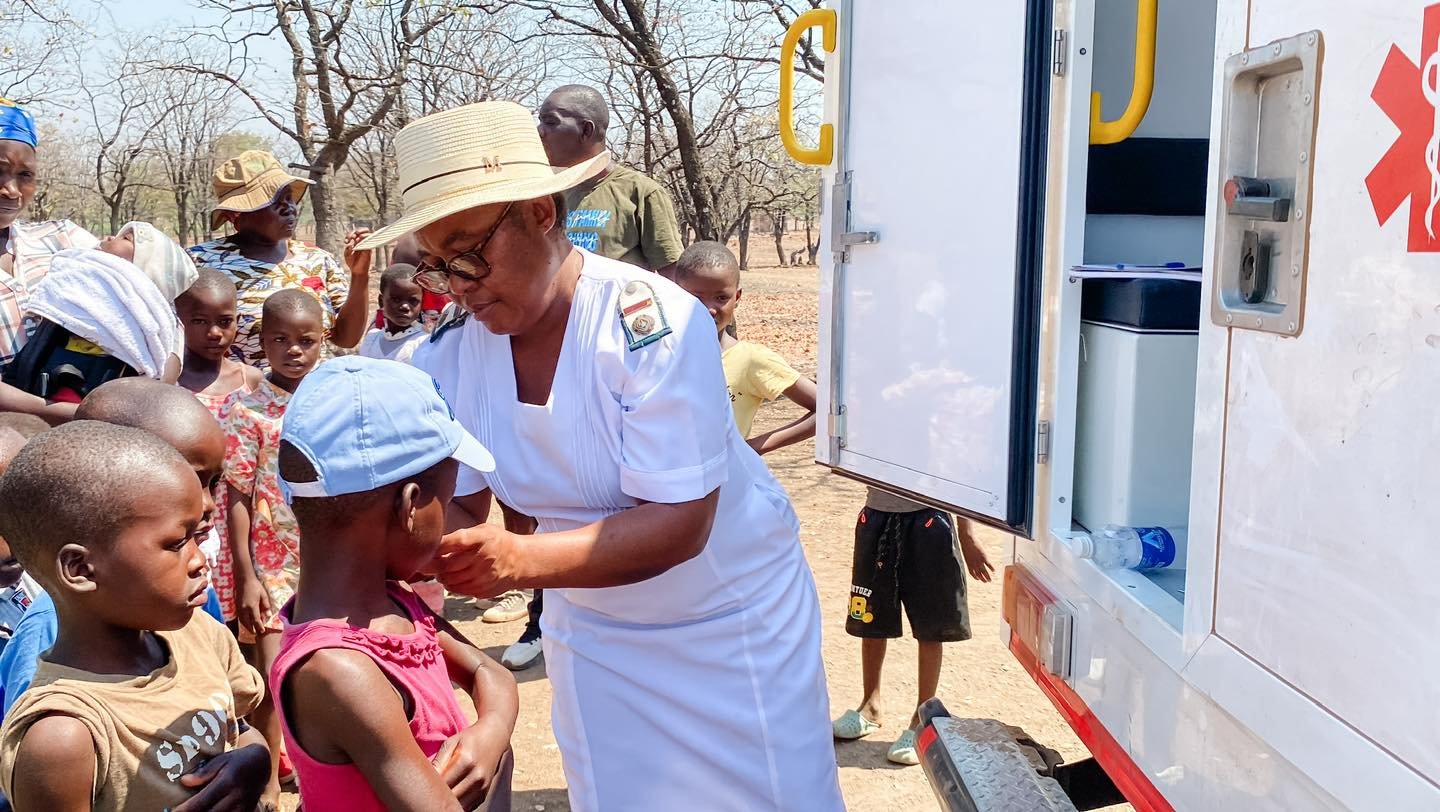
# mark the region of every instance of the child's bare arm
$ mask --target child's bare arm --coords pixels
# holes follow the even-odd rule
[[[469,690],[477,712],[477,722],[445,743],[433,760],[444,779],[465,808],[472,808],[484,799],[501,760],[510,747],[510,741],[518,714],[518,693],[513,675],[484,654],[443,618],[435,617],[439,638],[451,680]]]
[[[816,382],[802,376],[791,386],[783,394],[807,412],[804,416],[787,425],[750,438],[748,442],[757,452],[762,455],[814,437],[816,424]]]
[[[973,528],[969,520],[962,517],[955,517],[957,524],[956,528],[963,560],[971,577],[976,580],[987,583],[991,581],[994,568],[990,562],[987,555],[974,539]]]
[[[181,776],[178,783],[196,792],[190,798],[173,808],[172,812],[199,812],[203,810],[254,810],[267,785],[270,768],[270,756],[268,744],[258,729],[251,727],[240,734],[234,748],[205,763],[195,771]]]
[[[77,404],[57,402],[51,402],[6,383],[0,382],[0,412],[20,412],[40,417],[52,426],[67,422],[73,418]]]
[[[456,797],[420,749],[413,736],[402,703],[392,684],[366,655],[341,649],[326,649],[317,652],[290,673],[277,700],[286,702],[286,708],[305,709],[291,723],[301,746],[311,756],[328,763],[348,761],[354,764],[387,810],[461,810]]]
[[[254,569],[251,543],[252,519],[252,497],[227,482],[227,510],[228,542],[232,557],[232,571],[235,582],[237,603],[236,607],[237,621],[244,627],[257,634],[262,631],[271,611],[269,596]]]
[[[24,776],[24,780],[16,782],[10,802],[15,809],[51,810],[55,812],[90,811],[96,759],[93,740],[84,724],[75,718],[62,715],[49,715],[33,723],[23,737],[17,752],[13,775]],[[90,781],[76,779],[83,776],[93,776]]]

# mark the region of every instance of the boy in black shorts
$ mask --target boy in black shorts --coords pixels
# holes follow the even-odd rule
[[[850,635],[862,638],[863,699],[857,709],[849,710],[832,722],[836,739],[855,740],[881,729],[880,680],[888,639],[900,637],[902,603],[919,648],[917,713],[886,754],[889,762],[911,766],[919,763],[915,740],[919,705],[935,695],[939,682],[943,644],[971,638],[963,563],[973,578],[989,583],[993,567],[975,542],[967,522],[954,520],[949,514],[870,487],[865,507],[858,518],[846,630]]]

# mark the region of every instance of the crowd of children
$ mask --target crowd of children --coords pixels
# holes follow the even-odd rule
[[[365,338],[358,357],[333,360],[325,375],[364,372],[364,386],[342,395],[336,381],[301,387],[318,363],[327,336],[321,302],[307,289],[282,289],[265,298],[255,332],[266,370],[234,360],[238,291],[231,277],[154,244],[152,229],[133,228],[69,259],[167,302],[165,330],[156,329],[156,308],[107,320],[106,330],[81,338],[108,357],[132,348],[124,363],[135,376],[77,377],[59,399],[77,401],[72,410],[34,415],[0,410],[0,700],[6,725],[0,731],[0,802],[21,809],[277,809],[281,779],[298,776],[306,809],[509,809],[509,740],[518,709],[513,679],[435,613],[442,604],[418,572],[439,546],[463,431],[448,417],[449,432],[427,438],[416,423],[448,409],[427,376],[401,364],[426,337],[413,265],[394,265],[381,276],[379,308],[384,321]],[[362,493],[328,490],[322,499],[287,495],[282,468],[300,490],[307,475],[333,483],[363,413],[367,440],[424,467],[374,469]],[[450,689],[451,681],[469,688],[479,720],[469,723]],[[306,393],[320,406],[303,419],[284,419],[293,399]],[[393,397],[408,375],[424,379],[414,399]],[[111,287],[71,297],[95,310]],[[301,573],[302,546],[314,562]],[[156,256],[152,272],[135,264]],[[374,462],[369,451],[351,463]]]
[[[460,464],[487,471],[495,461],[457,422],[433,379],[407,364],[440,318],[440,303],[415,283],[416,265],[396,262],[379,278],[376,325],[359,342],[358,355],[330,358],[326,338],[360,323],[333,260],[297,285],[270,290],[268,251],[285,258],[304,182],[286,176],[266,153],[245,153],[217,172],[218,215],[238,233],[187,253],[150,225],[135,222],[94,246],[56,252],[46,277],[29,292],[31,336],[0,380],[0,801],[22,809],[276,809],[283,781],[296,779],[306,810],[509,809],[510,739],[519,709],[514,679],[443,619],[444,589],[422,574],[440,546]],[[853,593],[846,629],[863,640],[865,698],[833,723],[836,739],[860,738],[879,729],[879,676],[887,638],[899,636],[902,605],[921,644],[919,700],[935,693],[942,643],[969,638],[964,571],[988,581],[991,567],[963,524],[944,513],[873,490],[857,525]],[[815,435],[816,385],[768,347],[736,338],[735,311],[743,296],[736,258],[720,243],[700,241],[664,269],[713,316],[736,427],[761,456]],[[783,396],[802,409],[799,419],[751,436],[758,408]],[[890,748],[891,761],[916,763],[912,726]],[[531,653],[505,664],[517,669],[537,657],[539,632],[532,615]],[[476,712],[470,722],[450,686],[466,688]],[[266,179],[279,190],[264,199],[246,197]],[[507,527],[534,521],[506,511]],[[346,259],[369,270],[353,246]]]

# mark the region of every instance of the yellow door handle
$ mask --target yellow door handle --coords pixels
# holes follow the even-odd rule
[[[779,128],[781,140],[787,152],[799,163],[822,166],[830,164],[833,158],[834,144],[833,125],[824,122],[820,128],[818,146],[812,150],[801,147],[795,136],[793,114],[794,57],[800,37],[805,31],[817,25],[822,29],[822,48],[829,53],[835,52],[837,33],[837,15],[833,9],[814,9],[798,16],[788,29],[782,42],[780,61]]]
[[[1102,121],[1101,92],[1092,92],[1091,104],[1090,144],[1114,144],[1129,138],[1136,130],[1147,113],[1153,95],[1158,7],[1158,0],[1138,0],[1133,84],[1128,105],[1121,117],[1114,121]]]

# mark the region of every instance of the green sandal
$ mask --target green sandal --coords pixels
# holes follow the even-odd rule
[[[876,732],[881,729],[881,725],[866,718],[856,710],[847,710],[842,716],[832,721],[833,734],[836,739],[845,740],[857,740]]]

